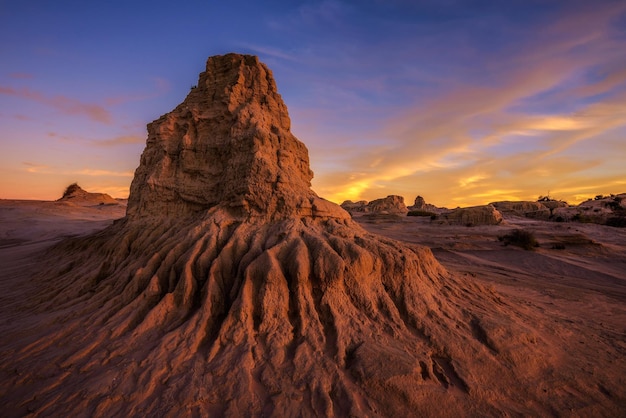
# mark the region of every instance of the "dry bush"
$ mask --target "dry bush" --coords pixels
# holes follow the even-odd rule
[[[513,245],[518,246],[526,250],[531,250],[540,246],[536,239],[533,232],[525,230],[518,229],[511,231],[511,233],[498,237],[499,241],[503,242],[505,246],[509,245],[509,244]]]

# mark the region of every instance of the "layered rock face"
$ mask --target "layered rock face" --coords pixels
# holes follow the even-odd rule
[[[561,399],[541,390],[558,349],[543,341],[527,323],[532,323],[493,292],[462,276],[450,275],[425,247],[401,243],[369,234],[351,220],[343,209],[316,196],[309,186],[311,176],[306,149],[289,131],[289,118],[268,69],[254,57],[233,54],[210,58],[199,82],[180,106],[148,126],[148,141],[133,183],[126,218],[92,236],[67,240],[53,248],[42,263],[41,292],[33,297],[33,309],[57,313],[54,322],[34,324],[17,344],[21,346],[0,361],[3,374],[0,390],[11,406],[6,415],[71,416],[79,413],[88,416],[360,416],[545,415],[556,409]]]
[[[448,222],[454,224],[473,226],[482,225],[497,225],[501,223],[503,219],[502,215],[493,205],[485,205],[483,206],[479,206],[455,209],[449,212],[442,214],[440,218]]]
[[[271,71],[254,56],[231,54],[208,60],[205,72],[201,73],[197,84],[182,103],[169,113],[148,125],[148,140],[131,187],[127,213],[130,218],[153,216],[185,216],[219,206],[236,216],[279,217],[300,215],[344,218],[348,215],[340,209],[320,199],[309,187],[314,173],[310,170],[307,149],[290,131],[290,121],[287,109],[278,93]]]
[[[434,205],[427,203],[423,197],[418,195],[415,199],[413,206],[408,207],[409,210],[418,211],[423,211],[437,213],[441,213],[449,210],[445,208],[440,208]]]
[[[518,216],[522,216],[530,218],[541,219],[549,219],[552,210],[542,202],[520,201],[502,201],[498,202],[493,202],[489,205],[493,206],[502,213],[510,214]]]
[[[390,195],[384,198],[378,199],[372,201],[367,204],[367,211],[371,213],[381,214],[385,214],[406,215],[408,210],[404,202],[404,198],[402,196],[394,195]]]

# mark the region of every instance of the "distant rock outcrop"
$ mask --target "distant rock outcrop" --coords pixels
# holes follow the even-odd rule
[[[449,211],[447,208],[440,208],[434,205],[427,203],[423,197],[418,195],[415,200],[413,205],[408,207],[408,211],[416,211],[429,212],[437,214]]]
[[[483,206],[478,206],[462,208],[458,208],[446,213],[442,214],[439,219],[446,222],[455,224],[471,226],[486,225],[497,225],[501,223],[503,219],[501,214],[493,205],[487,205]]]
[[[542,219],[547,220],[550,216],[551,210],[540,202],[526,201],[501,201],[489,203],[493,206],[500,212],[505,215],[512,215],[537,219]]]
[[[554,208],[552,215],[552,219],[556,221],[574,221],[586,223],[593,223],[612,226],[622,227],[626,227],[626,194],[620,194],[608,196],[596,196],[596,198],[585,201],[576,206]]]
[[[371,201],[367,204],[366,211],[374,214],[407,215],[408,210],[404,202],[404,198],[402,196],[394,195],[389,195],[389,196]]]
[[[342,208],[350,213],[356,212],[357,213],[362,213],[368,211],[367,206],[368,202],[364,200],[354,202],[350,200],[346,200],[340,205]]]
[[[61,198],[56,201],[61,202],[70,203],[82,206],[92,205],[113,204],[118,204],[119,202],[108,194],[100,193],[93,193],[83,190],[77,183],[73,183],[66,188]]]
[[[306,147],[290,132],[289,117],[269,69],[253,56],[230,54],[209,59],[196,87],[178,107],[149,125],[147,143],[131,187],[126,217],[98,234],[66,240],[48,252],[34,306],[43,311],[57,313],[49,334],[37,338],[29,333],[10,360],[0,359],[0,370],[5,371],[0,387],[4,400],[17,408],[14,415],[57,416],[370,416],[541,415],[547,411],[542,402],[548,397],[535,382],[542,381],[551,352],[533,329],[514,317],[514,307],[466,276],[450,274],[437,262],[428,248],[399,242],[367,233],[339,206],[320,198],[310,189],[311,174]],[[406,214],[403,198],[392,197],[368,204],[372,210]],[[494,218],[497,211],[492,207],[456,215],[460,222],[478,224]]]

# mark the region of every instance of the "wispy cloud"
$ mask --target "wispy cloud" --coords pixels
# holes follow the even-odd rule
[[[110,147],[123,145],[136,144],[140,144],[145,143],[145,137],[136,136],[130,135],[119,136],[111,139],[93,141],[94,144],[101,147]]]
[[[116,106],[125,103],[130,102],[147,100],[156,98],[166,93],[171,89],[171,85],[166,79],[158,77],[152,77],[151,79],[154,85],[154,90],[148,93],[138,93],[134,94],[120,95],[108,98],[104,101],[107,106]]]
[[[134,177],[134,171],[113,171],[109,170],[87,169],[80,170],[69,172],[63,174],[70,174],[90,176],[103,177]]]
[[[85,168],[74,170],[64,170],[48,165],[24,161],[22,164],[27,172],[35,174],[45,174],[70,175],[96,177],[134,177],[134,171],[118,171],[98,169]]]
[[[72,116],[85,116],[95,121],[106,124],[112,123],[112,118],[110,112],[102,106],[94,103],[85,103],[75,99],[60,95],[48,97],[36,91],[26,88],[17,89],[10,87],[0,86],[0,94],[12,96],[27,100],[31,100],[45,105],[51,107],[64,114]]]
[[[624,4],[612,7],[581,11],[566,16],[547,29],[538,28],[536,33],[517,42],[515,55],[507,51],[484,56],[481,65],[486,74],[475,81],[462,68],[455,81],[432,97],[420,100],[407,110],[389,119],[373,134],[386,139],[383,146],[358,148],[341,159],[344,169],[326,173],[317,179],[316,186],[334,200],[378,197],[382,190],[412,196],[426,189],[432,191],[435,202],[454,202],[457,196],[463,196],[464,203],[484,203],[492,198],[522,198],[548,192],[540,189],[565,184],[567,178],[585,170],[596,169],[604,163],[600,160],[576,153],[564,154],[583,143],[626,127],[626,75],[623,71],[623,39],[611,36],[611,24],[615,14],[626,11]],[[592,76],[598,68],[605,68],[603,76]],[[515,184],[514,188],[502,188],[502,184]],[[625,152],[613,145],[614,153]],[[613,150],[607,145],[606,152]]]
[[[46,165],[29,162],[22,162],[22,164],[26,167],[25,170],[30,173],[44,173],[48,171],[50,167]]]
[[[15,79],[33,79],[34,77],[32,74],[28,73],[19,72],[9,73],[9,77]]]

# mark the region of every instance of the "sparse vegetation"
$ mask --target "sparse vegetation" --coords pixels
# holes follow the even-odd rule
[[[608,226],[623,228],[626,228],[626,216],[616,216],[607,219],[606,224]]]
[[[63,194],[63,197],[65,197],[81,189],[79,185],[75,182],[66,187],[66,188]]]
[[[609,208],[614,211],[619,211],[623,210],[621,203],[622,199],[618,197],[615,197],[612,201],[608,202],[605,203],[605,207]]]
[[[522,248],[526,250],[531,250],[540,246],[534,235],[531,231],[517,229],[510,232],[511,233],[498,237],[498,240],[504,243],[505,246],[511,244]]]

